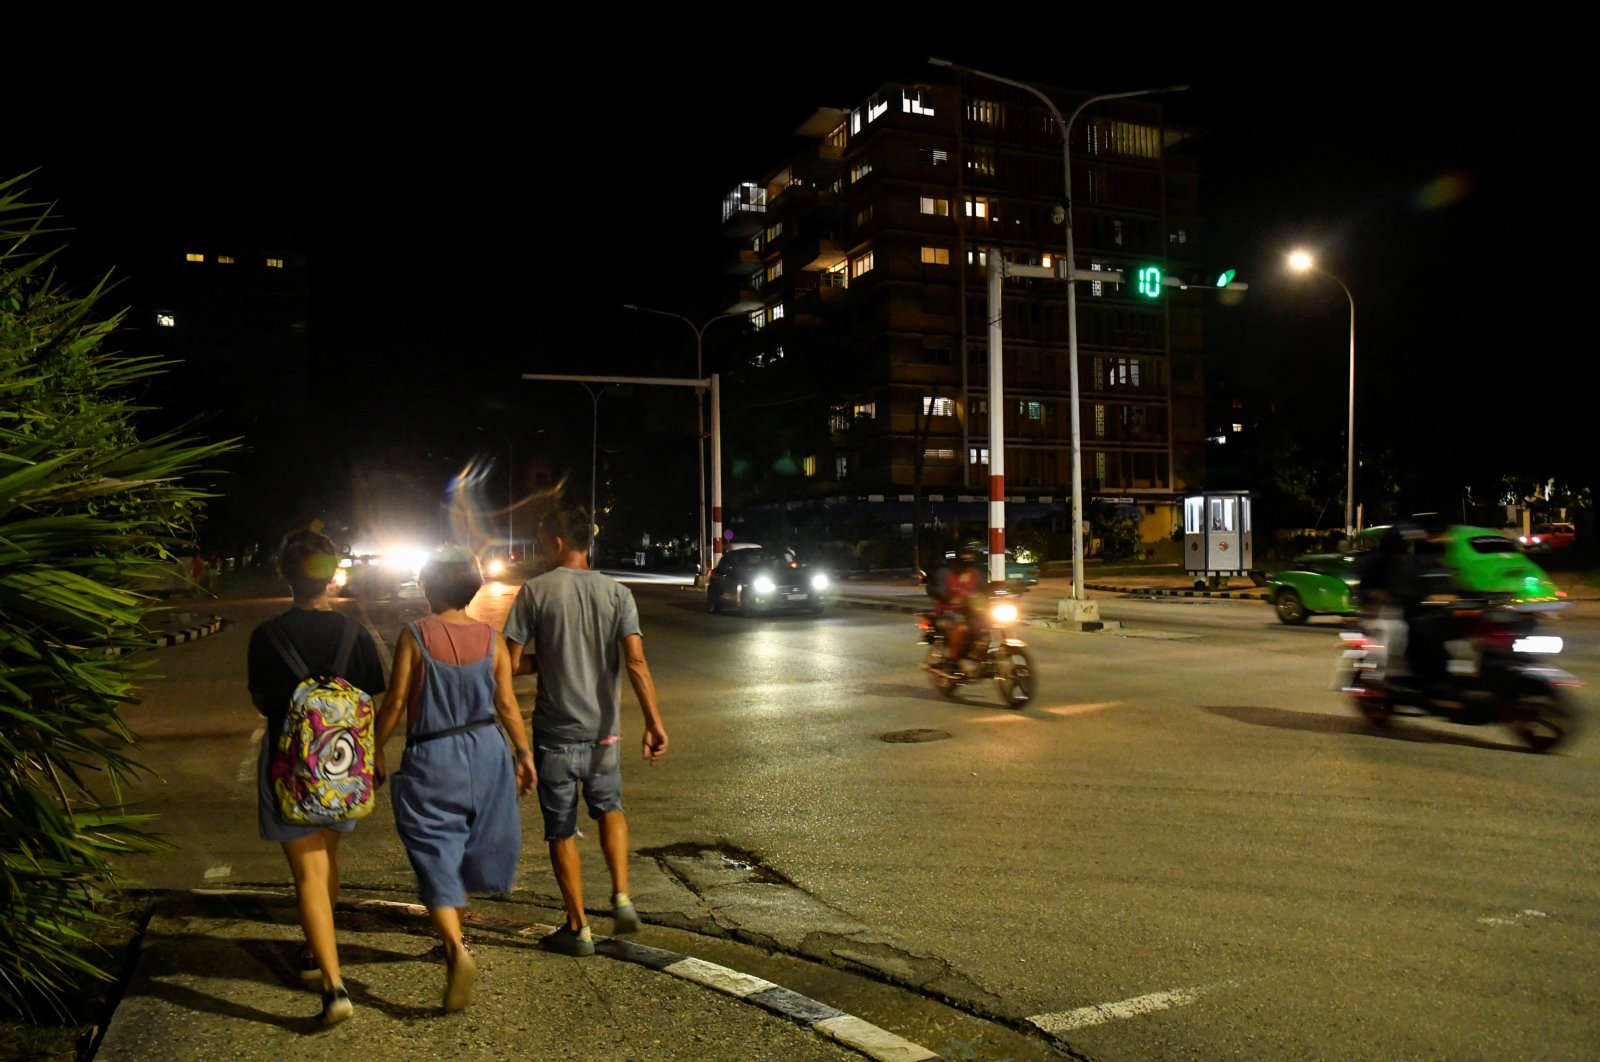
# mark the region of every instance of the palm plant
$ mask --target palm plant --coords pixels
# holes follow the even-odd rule
[[[146,594],[170,559],[166,546],[185,537],[206,496],[182,480],[233,444],[205,444],[170,435],[140,440],[127,387],[163,369],[157,359],[120,357],[106,348],[122,315],[99,316],[106,279],[84,295],[73,295],[56,279],[52,252],[40,246],[53,230],[51,210],[25,201],[17,177],[0,183],[0,808],[0,906],[0,1007],[31,1017],[45,1009],[66,1017],[71,994],[84,977],[109,977],[93,942],[118,928],[115,855],[157,845],[147,819],[123,803],[123,782],[139,766],[128,756],[133,739],[118,711],[133,700],[143,665],[125,652],[150,641],[142,621],[154,603]]]

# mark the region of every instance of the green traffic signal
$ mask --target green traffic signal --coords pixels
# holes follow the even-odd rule
[[[1163,275],[1160,266],[1140,266],[1136,274],[1136,290],[1138,294],[1150,298],[1160,297],[1163,280]]]
[[[1219,288],[1226,288],[1233,280],[1236,274],[1236,270],[1232,269],[1227,269],[1218,276],[1215,286]]]

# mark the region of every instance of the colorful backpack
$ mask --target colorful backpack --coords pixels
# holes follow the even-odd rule
[[[374,808],[374,708],[370,696],[343,678],[359,631],[355,623],[347,621],[330,675],[313,675],[286,635],[275,622],[264,628],[287,667],[302,679],[291,694],[289,706],[270,764],[271,787],[283,820],[296,825],[324,826],[365,817]]]

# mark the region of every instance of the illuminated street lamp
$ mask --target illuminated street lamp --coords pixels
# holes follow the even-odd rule
[[[1346,294],[1350,307],[1349,346],[1349,385],[1347,439],[1347,473],[1345,519],[1346,537],[1353,536],[1355,530],[1354,511],[1354,471],[1355,467],[1354,446],[1355,370],[1355,304],[1349,288],[1340,278],[1317,265],[1312,255],[1305,250],[1297,249],[1288,256],[1288,264],[1291,270],[1301,274],[1315,272],[1335,282]]]
[[[1084,560],[1082,495],[1083,491],[1078,340],[1075,285],[1077,277],[1072,212],[1073,208],[1070,139],[1072,125],[1085,108],[1098,102],[1188,90],[1188,84],[1094,95],[1081,102],[1064,121],[1054,102],[1041,90],[1028,84],[931,56],[928,63],[1010,86],[1027,92],[1041,100],[1050,111],[1061,134],[1064,172],[1064,194],[1058,219],[1064,224],[1066,251],[1063,275],[1067,282],[1072,476],[1073,574],[1071,596],[1076,612],[1071,618],[1081,618],[1086,607],[1075,603],[1086,601],[1083,573]],[[1002,396],[991,396],[991,403],[998,403]]]

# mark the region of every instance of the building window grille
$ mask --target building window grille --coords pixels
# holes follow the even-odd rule
[[[974,98],[967,101],[966,106],[966,116],[969,121],[996,126],[1003,124],[1003,107],[996,101]]]
[[[919,153],[919,159],[923,164],[931,166],[943,166],[948,164],[949,154],[946,149],[920,148]]]
[[[830,408],[829,427],[832,432],[839,433],[847,431],[851,424],[851,420],[844,406],[834,406]]]
[[[947,397],[924,396],[922,406],[924,416],[946,417],[955,415],[955,404],[953,398]]]
[[[1102,404],[1097,404],[1094,408],[1094,430],[1096,438],[1104,438],[1106,433],[1106,407]]]

